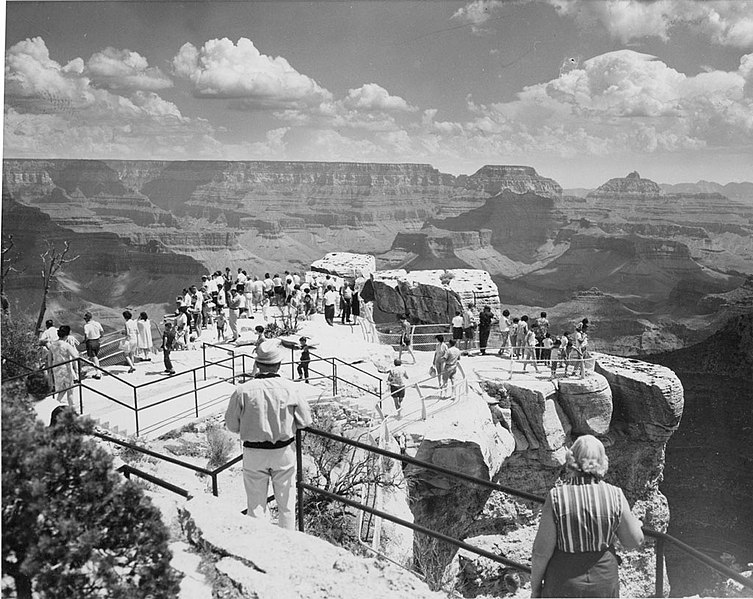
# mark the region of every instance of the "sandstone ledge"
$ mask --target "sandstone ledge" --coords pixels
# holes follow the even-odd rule
[[[216,574],[224,576],[245,596],[261,599],[353,599],[362,597],[366,591],[373,596],[388,599],[440,599],[444,594],[431,592],[423,582],[408,572],[388,563],[359,557],[318,538],[297,532],[283,530],[269,522],[244,516],[234,507],[214,497],[195,497],[179,507],[179,519],[188,541],[205,553],[214,554]]]

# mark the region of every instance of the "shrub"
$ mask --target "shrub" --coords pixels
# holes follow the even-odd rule
[[[303,439],[303,452],[310,460],[312,468],[310,483],[339,496],[359,501],[360,493],[364,486],[375,485],[386,487],[398,484],[389,467],[380,468],[375,454],[368,453],[337,441],[305,432]],[[362,548],[358,541],[357,511],[335,500],[318,494],[307,492],[304,496],[303,510],[306,532],[353,551],[361,552]],[[330,406],[312,406],[315,428],[343,436],[342,426],[338,421],[337,408]]]
[[[46,428],[31,415],[22,398],[5,392],[2,407],[2,548],[3,574],[14,578],[17,597],[93,597],[131,598],[142,597],[165,598],[178,596],[179,576],[169,565],[168,533],[158,510],[136,485],[124,479],[113,470],[111,457],[86,435],[94,428],[90,420],[77,418],[67,411],[53,427]]]
[[[38,345],[38,339],[34,329],[34,323],[30,317],[23,315],[12,316],[2,312],[0,336],[2,351],[2,375],[4,379],[26,373],[30,370],[35,370],[44,366],[42,349]]]
[[[236,449],[237,445],[236,440],[232,439],[223,427],[213,423],[207,424],[206,433],[208,446],[207,449],[207,456],[208,460],[207,469],[213,470],[229,461],[232,451]]]

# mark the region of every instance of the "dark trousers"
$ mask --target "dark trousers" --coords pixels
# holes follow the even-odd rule
[[[490,335],[491,329],[485,329],[481,328],[483,329],[479,329],[479,339],[480,353],[485,355],[486,346],[487,348],[488,340]]]
[[[350,322],[351,312],[351,300],[343,299],[341,305],[341,321],[343,324],[347,321]]]
[[[335,308],[334,304],[330,305],[325,305],[324,308],[325,321],[330,325],[333,325],[333,321],[335,316]]]
[[[299,378],[303,378],[307,383],[309,378],[309,361],[300,361],[297,366],[297,370]]]
[[[163,350],[163,354],[165,369],[167,371],[173,371],[173,368],[170,357],[171,349],[165,348]]]

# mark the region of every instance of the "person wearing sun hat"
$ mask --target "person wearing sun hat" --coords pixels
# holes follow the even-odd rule
[[[293,530],[295,525],[295,504],[296,498],[294,484],[296,472],[295,430],[311,425],[311,413],[306,397],[300,385],[288,379],[282,378],[279,373],[282,357],[279,339],[266,339],[256,347],[254,378],[237,386],[230,398],[225,417],[226,426],[231,432],[239,433],[243,446],[243,476],[249,516],[263,518],[267,513],[267,497],[268,485],[271,480],[279,513],[279,527]]]

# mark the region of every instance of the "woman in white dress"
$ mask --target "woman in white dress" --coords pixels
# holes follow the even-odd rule
[[[137,356],[146,361],[151,361],[151,356],[153,344],[151,329],[151,324],[146,312],[141,312],[138,321],[136,322],[137,328],[137,345],[138,351]]]
[[[67,395],[67,401],[69,406],[74,409],[73,399],[74,379],[75,381],[74,363],[69,361],[77,358],[79,354],[75,346],[69,342],[70,326],[64,325],[57,328],[58,339],[50,343],[49,347],[51,355],[51,361],[54,366],[53,373],[55,384],[55,390],[58,392],[57,401],[62,402],[64,396]]]
[[[125,325],[123,334],[124,338],[122,343],[122,347],[125,359],[129,367],[128,373],[131,373],[135,371],[134,360],[134,355],[138,346],[137,338],[138,332],[138,328],[136,323],[132,318],[131,312],[127,310],[122,313],[125,321]]]

